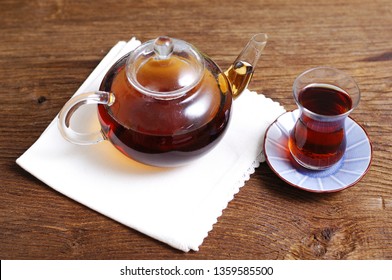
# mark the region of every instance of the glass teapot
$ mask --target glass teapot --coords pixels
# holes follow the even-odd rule
[[[155,166],[168,167],[183,165],[205,154],[213,148],[223,136],[230,120],[232,101],[247,87],[261,53],[267,43],[267,35],[261,33],[254,35],[229,69],[224,72],[207,56],[185,41],[164,36],[146,42],[117,61],[105,75],[98,91],[85,93],[70,99],[59,113],[58,126],[63,137],[73,143],[82,145],[93,144],[106,140],[110,141],[117,149],[127,156],[142,163]],[[101,127],[100,131],[89,133],[78,133],[70,127],[72,115],[83,104],[98,104],[98,117]]]

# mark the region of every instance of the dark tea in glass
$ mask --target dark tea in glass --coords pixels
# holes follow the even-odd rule
[[[297,162],[306,168],[320,170],[325,169],[337,163],[343,156],[346,150],[345,119],[358,103],[359,99],[359,94],[350,94],[347,90],[343,89],[330,81],[330,83],[311,83],[301,86],[298,90],[294,87],[294,95],[300,110],[300,114],[290,134],[288,146],[292,156]],[[333,72],[329,67],[327,72]],[[321,77],[319,80],[324,81]],[[339,71],[338,74],[343,75]]]

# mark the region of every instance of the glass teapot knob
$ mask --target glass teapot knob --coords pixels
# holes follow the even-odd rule
[[[168,59],[172,53],[174,49],[174,47],[172,39],[166,36],[159,36],[154,42],[154,51],[157,56],[158,59]]]

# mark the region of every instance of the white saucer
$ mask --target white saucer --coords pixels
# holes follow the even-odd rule
[[[289,134],[295,123],[299,115],[299,109],[291,112],[287,112],[281,115],[267,130],[264,143],[264,151],[267,163],[274,172],[283,180],[291,185],[304,190],[312,192],[334,192],[339,191],[354,185],[365,175],[370,166],[372,155],[372,147],[369,139],[364,129],[351,118],[347,118],[345,122],[347,141],[347,147],[344,157],[337,163],[333,166],[325,170],[317,171],[306,169],[299,165],[292,157],[287,146]]]

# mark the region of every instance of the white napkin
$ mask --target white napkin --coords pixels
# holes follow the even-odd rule
[[[262,151],[264,135],[267,128],[285,110],[279,104],[254,92],[246,91],[234,102],[232,120],[225,136],[212,152],[187,166],[169,169],[145,166],[124,156],[107,141],[92,146],[80,146],[72,144],[63,139],[58,130],[56,117],[42,135],[17,161],[20,166],[57,191],[123,224],[183,251],[197,250],[228,203],[249,178],[261,161],[265,160]],[[104,75],[116,60],[138,46],[140,42],[133,38],[127,43],[122,41],[115,45],[78,90],[75,94],[97,90]],[[87,122],[97,122],[93,119]]]

